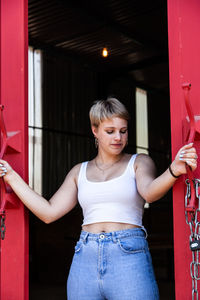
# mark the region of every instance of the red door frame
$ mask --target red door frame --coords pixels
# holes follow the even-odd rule
[[[200,59],[200,0],[168,0],[168,23],[169,57],[170,85],[171,124],[172,154],[172,159],[177,151],[183,144],[183,131],[182,124],[187,115],[184,103],[182,84],[189,81],[192,85],[190,93],[191,104],[195,115],[200,115],[200,104],[199,81]],[[176,300],[187,300],[192,299],[192,283],[190,275],[190,263],[192,259],[192,255],[189,249],[189,226],[186,224],[184,212],[184,200],[185,184],[183,179],[179,179],[173,189],[174,215],[174,239],[175,271]]]
[[[4,118],[7,131],[11,132],[16,131],[21,131],[14,140],[13,145],[18,147],[18,152],[7,151],[4,158],[9,161],[16,171],[28,182],[28,0],[0,0],[0,7],[1,11],[0,18],[1,25],[0,32],[0,42],[1,54],[0,61],[1,65],[0,74],[1,78],[0,91],[0,104],[4,104]],[[17,206],[9,205],[6,206],[6,229],[5,240],[0,242],[1,250],[1,258],[0,300],[24,300],[28,299],[28,267],[29,263],[28,252],[28,214],[26,210],[19,200],[15,199]]]
[[[17,130],[21,132],[21,153],[6,154],[5,157],[21,175],[27,182],[28,178],[28,124],[27,120],[28,113],[27,109],[28,69],[27,59],[28,55],[28,0],[0,0],[1,6],[0,20],[1,24],[0,34],[1,62],[1,67],[0,76],[1,80],[0,89],[0,103],[5,105],[4,115],[6,126],[8,131],[15,131]],[[199,90],[200,50],[200,40],[198,40],[200,33],[200,4],[199,0],[168,0],[169,57],[170,81],[171,123],[172,147],[172,157],[183,143],[182,130],[182,121],[186,115],[183,98],[183,94],[181,86],[184,81],[190,81],[192,84],[191,96],[193,108],[196,114],[200,114]],[[18,200],[18,207],[7,207],[6,212],[6,233],[5,240],[0,242],[1,250],[1,257],[0,300],[28,300],[28,217],[27,212]],[[191,260],[191,255],[188,243],[189,230],[185,223],[184,208],[184,182],[180,179],[175,186],[173,191],[174,205],[174,235],[175,269],[176,300],[184,300],[192,299],[191,292],[191,282],[189,264]]]

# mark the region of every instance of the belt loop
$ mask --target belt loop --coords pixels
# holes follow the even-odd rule
[[[146,236],[145,237],[147,240],[148,235],[147,231],[144,226],[141,226],[141,228],[145,233]]]
[[[114,243],[117,243],[116,233],[114,232],[112,232],[112,239]]]
[[[87,232],[84,237],[83,239],[83,243],[86,244],[87,242],[87,240],[89,233]]]

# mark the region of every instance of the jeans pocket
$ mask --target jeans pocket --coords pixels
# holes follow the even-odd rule
[[[77,242],[75,246],[75,253],[81,252],[80,251],[83,245],[83,241],[81,240],[77,241]]]
[[[128,237],[126,238],[118,239],[118,244],[121,250],[126,253],[136,253],[145,252],[146,240],[144,238],[140,237]]]

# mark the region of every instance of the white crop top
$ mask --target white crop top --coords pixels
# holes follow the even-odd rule
[[[128,163],[127,167],[122,175],[107,181],[99,182],[94,182],[87,180],[86,174],[86,170],[88,162],[83,162],[80,169],[78,180],[78,200],[83,211],[84,220],[82,225],[85,225],[100,222],[114,222],[134,224],[142,227],[142,219],[145,201],[138,193],[136,185],[134,168],[133,167],[136,156],[136,154],[131,157]]]

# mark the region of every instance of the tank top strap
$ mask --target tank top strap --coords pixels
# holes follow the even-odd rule
[[[81,181],[85,180],[86,176],[86,170],[88,162],[87,160],[86,162],[82,162],[79,173],[78,180],[78,186],[81,182]]]
[[[131,176],[135,177],[134,164],[136,158],[138,154],[133,154],[130,160],[129,159],[128,167],[129,171],[131,175]]]

